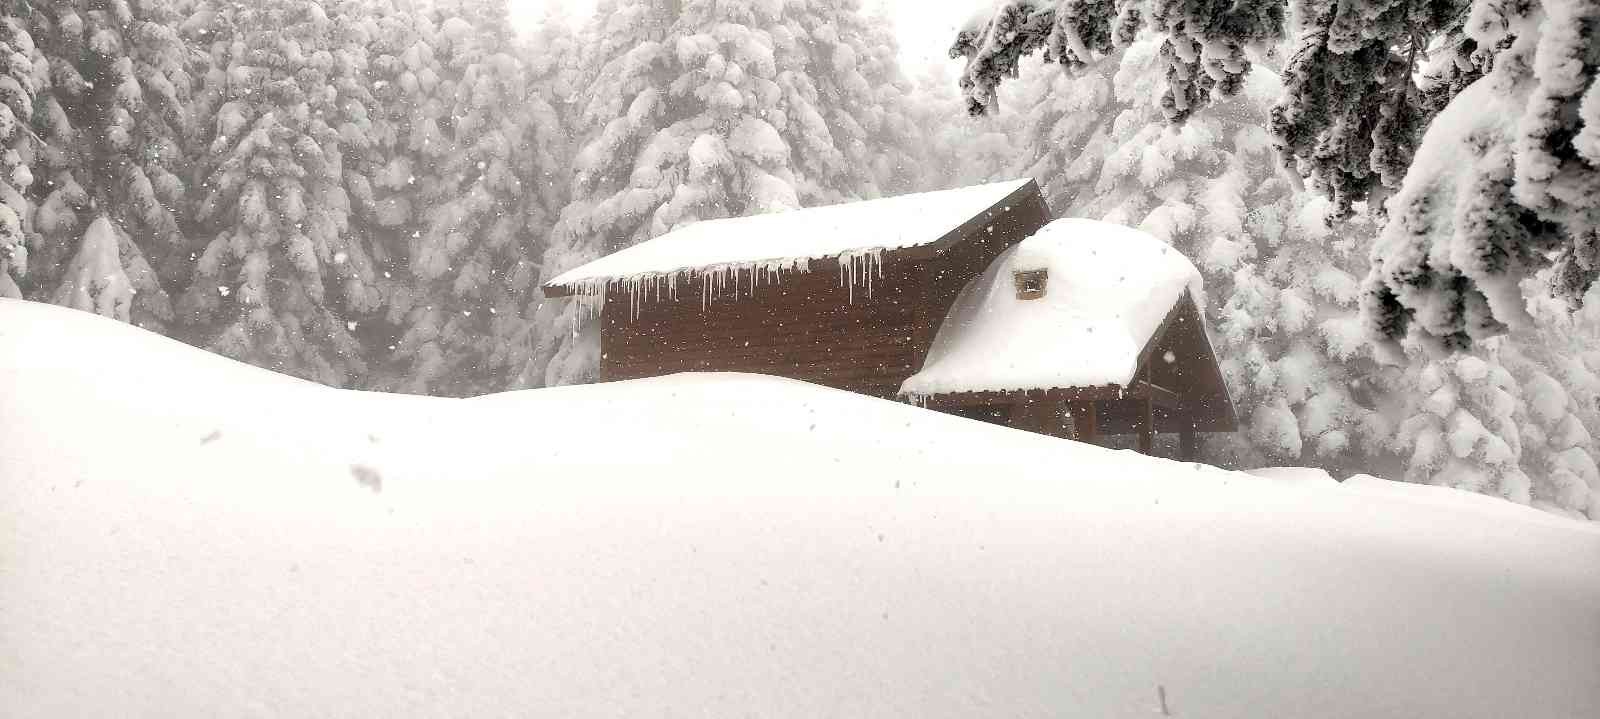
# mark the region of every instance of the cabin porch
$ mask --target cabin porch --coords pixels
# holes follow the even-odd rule
[[[1176,434],[1176,459],[1191,461],[1198,455],[1200,427],[1186,419],[1183,403],[1175,392],[1142,380],[1127,388],[1114,386],[1027,391],[958,393],[926,398],[919,403],[937,411],[1056,437],[1103,445],[1112,437],[1133,436],[1136,450],[1149,456],[1156,453],[1158,434]]]

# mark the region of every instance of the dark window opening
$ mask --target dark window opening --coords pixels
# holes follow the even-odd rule
[[[1046,270],[1039,270],[1014,272],[1014,280],[1018,299],[1025,300],[1038,299],[1045,295],[1048,275]]]

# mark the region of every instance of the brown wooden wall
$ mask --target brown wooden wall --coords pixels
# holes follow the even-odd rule
[[[1202,314],[1193,299],[1186,294],[1175,309],[1175,315],[1155,342],[1146,363],[1149,381],[1159,386],[1178,391],[1182,401],[1177,409],[1162,408],[1157,413],[1157,426],[1163,432],[1173,432],[1191,429],[1208,432],[1235,431],[1236,423],[1229,393],[1206,335]],[[1165,360],[1169,352],[1172,362]]]
[[[878,396],[892,396],[914,362],[913,338],[922,274],[920,263],[886,263],[883,278],[876,278],[870,299],[859,285],[853,303],[840,281],[836,262],[829,261],[811,272],[786,275],[779,284],[757,287],[752,295],[712,300],[703,311],[699,282],[681,286],[678,301],[647,301],[633,318],[625,295],[608,299],[603,315],[601,379],[618,380],[690,371],[731,371],[773,374]]]
[[[920,368],[935,334],[959,291],[1005,249],[1021,241],[1050,220],[1049,210],[1031,183],[1009,208],[972,219],[941,248],[917,248],[884,254],[882,277],[874,277],[870,298],[859,278],[853,292],[842,285],[837,260],[812,261],[810,272],[786,273],[778,283],[745,288],[737,298],[725,296],[702,308],[702,280],[679,283],[677,298],[645,301],[635,317],[626,290],[611,289],[602,314],[602,380],[620,380],[689,371],[731,371],[773,374],[891,399],[904,379]]]

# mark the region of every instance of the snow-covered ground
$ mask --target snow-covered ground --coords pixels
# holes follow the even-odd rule
[[[7,716],[402,716],[415,715],[1162,716],[1193,717],[1592,717],[1600,715],[1600,529],[1491,499],[1367,478],[1344,484],[1253,476],[1077,445],[794,382],[746,375],[699,375],[453,400],[334,391],[247,367],[107,319],[59,308],[0,299],[0,704]]]

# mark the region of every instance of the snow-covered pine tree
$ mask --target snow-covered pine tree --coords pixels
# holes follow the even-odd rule
[[[356,322],[379,307],[373,263],[359,228],[354,226],[346,166],[379,146],[370,114],[374,106],[367,70],[368,27],[336,6],[310,0],[265,0],[247,5],[220,0],[197,0],[182,28],[205,49],[207,63],[195,102],[206,122],[199,137],[209,153],[199,164],[194,236],[204,242],[178,309],[188,340],[253,364],[339,386],[349,385],[367,369],[363,352],[352,332]]]
[[[25,23],[37,60],[28,61],[29,53],[14,54],[13,61],[48,69],[33,79],[33,109],[26,138],[11,138],[31,145],[31,185],[18,188],[33,204],[30,274],[24,295],[43,300],[80,296],[82,268],[93,267],[107,275],[98,283],[107,293],[116,288],[118,301],[70,303],[88,309],[114,311],[117,317],[160,331],[173,317],[165,284],[181,281],[187,248],[179,224],[184,191],[182,142],[188,130],[189,79],[184,45],[174,29],[177,19],[164,4],[75,0],[22,6],[6,21],[14,33]],[[108,216],[113,226],[93,227]]]
[[[915,79],[914,89],[909,98],[910,108],[924,142],[920,143],[917,162],[919,169],[918,187],[926,189],[944,189],[1015,178],[1026,174],[1014,168],[1027,117],[1020,109],[1033,106],[1047,74],[1041,72],[1024,75],[1019,82],[1008,83],[999,89],[1002,99],[996,112],[980,116],[969,116],[961,112],[964,102],[948,69],[941,65],[932,65]]]
[[[1375,250],[1364,308],[1371,328],[1391,354],[1411,332],[1434,347],[1454,350],[1528,324],[1527,298],[1550,294],[1571,306],[1579,304],[1600,273],[1600,82],[1596,82],[1600,4],[1590,0],[1548,0],[1538,3],[1474,0],[1464,33],[1478,48],[1494,48],[1486,57],[1493,69],[1464,89],[1439,113],[1425,134],[1398,193],[1388,203],[1390,219]]]
[[[1402,381],[1414,391],[1409,417],[1400,423],[1394,444],[1408,456],[1405,479],[1413,482],[1434,484],[1498,496],[1524,504],[1531,503],[1531,480],[1521,467],[1522,437],[1515,415],[1520,389],[1514,377],[1499,363],[1496,346],[1481,347],[1477,353],[1435,358],[1427,356],[1409,366]]]
[[[858,0],[728,3],[709,0],[617,0],[602,2],[590,27],[584,63],[599,70],[585,86],[578,125],[593,128],[575,162],[574,199],[562,212],[544,257],[542,281],[589,260],[694,221],[758,213],[881,195],[910,162],[915,130],[900,102],[908,85],[900,75],[887,32],[862,20]],[[598,355],[592,333],[584,333],[570,303],[545,303],[538,309],[537,351],[522,382],[533,385],[567,383],[591,375]]]
[[[29,238],[35,204],[25,195],[34,183],[33,165],[38,159],[39,142],[30,126],[40,94],[47,91],[49,82],[48,61],[39,50],[29,31],[25,16],[17,14],[18,6],[7,2],[4,15],[0,17],[0,297],[21,298],[28,269]]]
[[[1531,479],[1530,503],[1542,509],[1600,520],[1600,472],[1595,461],[1600,455],[1594,440],[1596,430],[1600,430],[1600,412],[1595,399],[1600,396],[1600,376],[1587,361],[1599,357],[1600,344],[1593,333],[1583,333],[1570,317],[1553,318],[1539,330],[1540,336],[1520,341],[1502,340],[1499,358],[1522,388],[1522,400],[1514,414],[1522,441],[1520,464]]]
[[[1161,66],[1155,70],[1167,80],[1159,95],[1161,108],[1169,121],[1180,122],[1207,104],[1213,96],[1228,97],[1238,92],[1253,64],[1247,49],[1280,41],[1285,29],[1285,0],[1241,0],[1229,3],[1210,3],[1191,0],[1123,0],[1119,2],[1084,0],[1000,0],[989,10],[979,12],[959,33],[950,56],[968,58],[961,84],[973,115],[990,111],[997,87],[1006,77],[1016,77],[1020,58],[1042,50],[1046,61],[1059,63],[1072,72],[1080,71],[1116,49],[1130,44],[1143,28],[1151,29],[1160,41]]]
[[[810,46],[816,53],[810,61],[820,103],[830,103],[829,131],[846,155],[847,167],[866,172],[867,190],[853,190],[858,180],[846,179],[840,187],[825,182],[823,195],[831,202],[874,196],[887,196],[928,189],[922,182],[918,154],[926,136],[913,114],[909,99],[915,85],[902,72],[893,24],[884,7],[879,6],[869,14],[862,11],[860,0],[814,0],[791,4],[790,11],[809,13],[795,19],[796,33],[812,26]],[[830,177],[832,168],[806,166],[807,155],[796,157],[805,176]],[[804,205],[824,204],[803,192],[801,198]]]
[[[1413,343],[1409,349],[1410,364],[1404,369],[1388,367],[1390,392],[1384,410],[1402,418],[1391,444],[1406,461],[1405,479],[1483,493],[1569,516],[1600,520],[1600,472],[1595,465],[1598,451],[1593,438],[1600,421],[1595,401],[1600,394],[1600,341],[1563,312],[1551,312],[1536,330],[1521,331],[1480,342],[1469,351],[1443,356],[1429,354]]]
[[[1202,257],[1206,273],[1218,278],[1210,285],[1227,296],[1217,299],[1218,348],[1240,411],[1249,413],[1244,434],[1218,438],[1232,461],[1250,464],[1301,464],[1321,467],[1339,475],[1370,470],[1385,452],[1385,441],[1394,427],[1376,407],[1376,396],[1391,389],[1382,380],[1364,342],[1357,313],[1359,277],[1366,265],[1365,251],[1374,232],[1370,224],[1346,225],[1331,231],[1321,220],[1329,206],[1322,199],[1293,191],[1285,179],[1268,175],[1271,158],[1260,153],[1247,160],[1261,182],[1254,191],[1239,196],[1254,208],[1246,215],[1244,243],[1226,235],[1215,237]]]
[[[396,131],[394,149],[373,179],[377,205],[374,221],[385,229],[380,268],[384,271],[385,321],[396,338],[369,385],[381,389],[462,396],[504,389],[529,360],[531,321],[524,317],[537,275],[536,258],[564,197],[565,135],[555,106],[506,34],[504,0],[469,0],[465,2],[436,2],[428,11],[406,16],[411,28],[393,55],[375,58],[375,72],[385,78],[386,104]]]
[[[1389,189],[1398,187],[1412,160],[1423,128],[1453,95],[1481,74],[1482,57],[1474,41],[1460,34],[1470,0],[1435,2],[1334,2],[1330,0],[1294,0],[1298,26],[1295,49],[1283,72],[1285,94],[1273,110],[1272,128],[1282,159],[1333,201],[1333,219],[1348,218],[1354,203],[1370,200],[1376,210]]]
[[[1530,479],[1530,504],[1546,510],[1600,521],[1600,471],[1595,467],[1600,451],[1593,438],[1600,435],[1600,322],[1600,302],[1592,291],[1584,313],[1570,314],[1563,302],[1546,300],[1532,304],[1537,320],[1533,329],[1518,332],[1484,343],[1521,389],[1513,416],[1520,432],[1520,467]]]
[[[133,285],[123,267],[119,248],[131,244],[130,240],[103,215],[96,218],[90,223],[71,260],[63,270],[58,287],[49,299],[52,303],[98,314],[126,322],[130,321],[135,292]]]
[[[582,52],[576,23],[565,4],[558,2],[549,6],[537,24],[518,38],[519,53],[526,66],[530,86],[559,112],[564,127],[571,127],[576,100],[586,82],[586,74],[595,70],[582,65]],[[563,183],[558,192],[567,193],[569,183]]]

